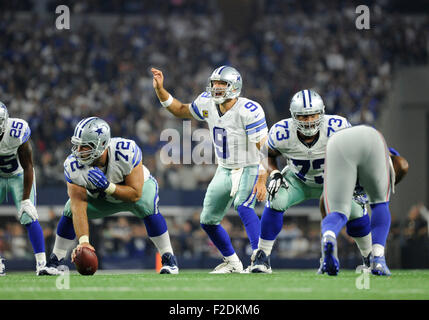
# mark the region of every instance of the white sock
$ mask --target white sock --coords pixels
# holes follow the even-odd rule
[[[238,262],[240,261],[236,253],[235,253],[232,255],[224,258],[228,261],[234,262]]]
[[[372,240],[371,233],[369,233],[369,234],[363,237],[353,237],[353,238],[357,245],[363,257],[366,257],[371,253],[372,249]]]
[[[36,265],[42,267],[46,265],[46,256],[45,252],[39,252],[41,253],[36,253],[35,256],[36,261]]]
[[[336,236],[334,232],[330,230],[326,231],[322,236],[323,237],[328,236],[332,236],[330,237],[336,238]]]
[[[154,237],[150,237],[151,240],[154,244],[159,252],[161,256],[165,253],[169,252],[169,253],[173,254],[173,250],[171,244],[169,234],[167,230],[166,232],[159,236]]]
[[[385,250],[384,246],[383,246],[379,244],[373,244],[372,247],[372,251],[374,256],[384,256],[384,250]]]
[[[268,256],[270,255],[274,244],[275,240],[267,240],[260,238],[259,237],[258,249],[260,249]]]
[[[256,249],[252,251],[251,260],[252,261],[254,261],[256,257],[256,252],[257,254],[258,249]]]
[[[59,260],[60,260],[66,257],[68,249],[70,249],[73,244],[75,240],[72,240],[61,237],[57,234],[53,250],[53,252]]]

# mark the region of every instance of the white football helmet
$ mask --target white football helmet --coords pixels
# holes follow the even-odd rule
[[[0,100],[0,135],[2,135],[5,131],[9,116],[7,108],[4,103],[3,104]]]
[[[215,69],[210,76],[208,80],[208,85],[206,91],[210,93],[215,103],[220,104],[224,102],[229,99],[233,99],[239,96],[241,92],[242,86],[242,79],[240,74],[235,68],[228,66],[222,66]],[[226,89],[222,88],[214,88],[212,84],[213,80],[223,81],[227,83]],[[222,92],[224,94],[217,95]]]
[[[319,94],[315,91],[306,89],[298,92],[293,96],[290,105],[290,111],[293,121],[297,128],[297,130],[306,136],[312,136],[316,134],[320,129],[323,123],[325,108],[323,101]],[[301,121],[297,119],[297,115],[312,115],[314,114],[319,114],[318,119],[313,121]]]
[[[71,139],[73,146],[71,151],[81,165],[88,165],[92,163],[103,154],[103,152],[107,149],[111,136],[109,124],[103,120],[97,117],[90,117],[82,120],[78,123],[75,129],[74,134]],[[79,146],[82,147],[89,147],[89,149],[84,151],[78,151]]]

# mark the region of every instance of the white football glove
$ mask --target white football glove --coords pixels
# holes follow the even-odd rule
[[[268,200],[271,201],[282,186],[286,188],[286,189],[289,187],[286,181],[283,177],[283,176],[279,170],[275,170],[271,172],[270,176],[270,180],[267,191],[268,191],[269,195]]]
[[[18,213],[18,220],[20,220],[24,212],[28,214],[31,218],[34,221],[38,220],[38,216],[37,211],[30,199],[26,199],[21,201],[21,205],[20,209]]]

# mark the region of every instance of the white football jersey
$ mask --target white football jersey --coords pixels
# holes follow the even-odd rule
[[[259,151],[256,146],[257,142],[267,135],[268,131],[263,108],[256,102],[240,96],[232,108],[222,115],[217,106],[212,99],[210,93],[204,92],[198,96],[193,103],[189,105],[189,109],[194,118],[200,121],[206,121],[209,127],[211,139],[212,139],[218,164],[223,167],[229,169],[235,169],[253,165],[258,165],[260,161]]]
[[[121,138],[112,138],[109,143],[108,150],[108,156],[107,165],[104,171],[106,177],[109,182],[117,184],[123,184],[126,176],[130,174],[134,167],[136,167],[142,160],[142,152],[136,143],[132,140]],[[69,182],[83,187],[87,189],[87,194],[92,197],[97,198],[101,197],[110,202],[117,203],[124,202],[111,196],[97,191],[96,187],[88,180],[88,174],[89,170],[93,169],[93,166],[84,165],[80,165],[74,155],[70,155],[64,162],[64,169],[65,179]],[[150,176],[149,170],[143,165],[144,175],[144,181],[148,180]]]
[[[0,142],[0,177],[10,177],[18,174],[24,171],[20,163],[18,153],[18,148],[28,140],[31,134],[30,128],[25,120],[16,118],[9,118],[6,127],[2,140]]]
[[[289,170],[292,170],[299,179],[309,186],[323,186],[323,175],[325,159],[325,149],[329,137],[337,131],[351,126],[349,122],[344,117],[333,115],[324,115],[324,120],[320,131],[318,140],[310,148],[299,140],[297,129],[293,122],[292,118],[285,119],[278,122],[270,129],[267,143],[270,148],[279,152],[287,159]]]

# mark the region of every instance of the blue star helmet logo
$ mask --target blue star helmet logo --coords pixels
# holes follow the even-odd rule
[[[102,128],[98,128],[95,132],[99,135],[103,133]]]
[[[239,76],[237,76],[237,81],[240,81],[241,77]]]

